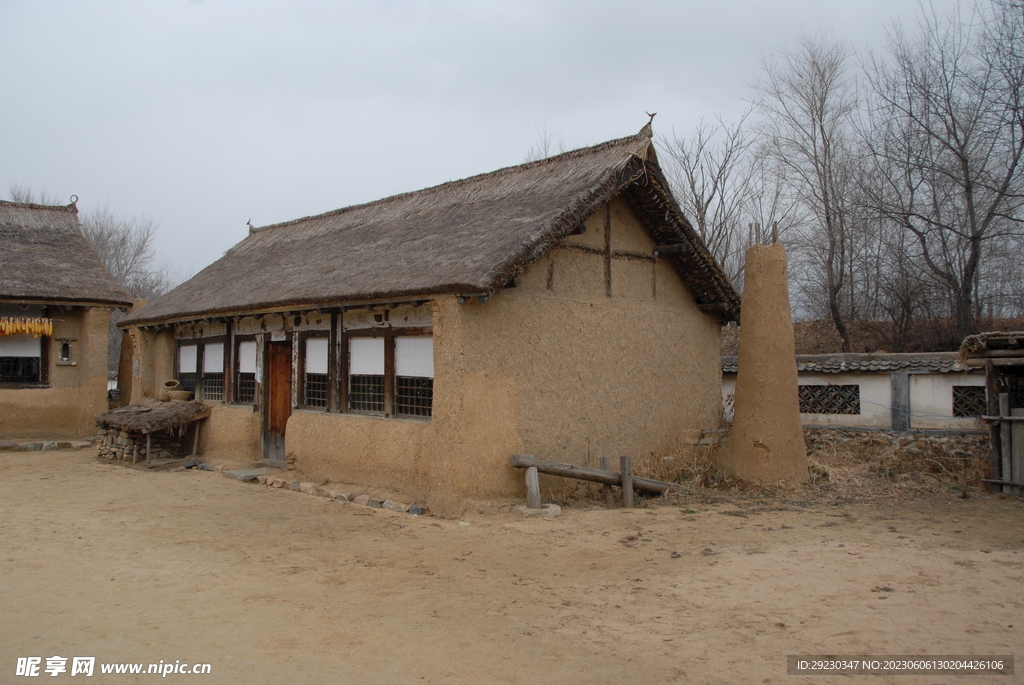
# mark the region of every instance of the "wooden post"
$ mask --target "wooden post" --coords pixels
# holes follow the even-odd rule
[[[1020,421],[1013,421],[1011,427],[1011,443],[1010,447],[1011,459],[1011,465],[1010,472],[1012,476],[1011,481],[1018,484],[1022,483],[1024,460],[1024,422]],[[1018,408],[1013,408],[1010,413],[1014,417],[1020,417],[1024,418],[1024,409]],[[1019,497],[1021,494],[1021,489],[1020,485],[1015,485],[1011,487],[1011,494]]]
[[[1006,483],[1012,482],[1012,462],[1011,457],[1012,453],[1011,436],[1011,422],[1007,421],[1001,421],[1000,426],[1001,458],[1001,468],[1000,479]],[[1001,418],[1008,418],[1010,414],[1008,393],[999,393],[999,414]],[[1002,487],[1002,492],[1009,494],[1011,491],[1011,486],[1005,483]]]
[[[986,373],[986,414],[992,416],[999,414],[998,385],[995,367],[991,359],[985,361]],[[989,478],[993,480],[1000,480],[1000,475],[1001,456],[999,451],[1000,437],[999,423],[989,423],[990,450],[989,455]],[[1001,486],[989,482],[989,493],[1001,492]]]
[[[195,424],[191,457],[195,458],[197,454],[201,421],[196,421]]]
[[[622,491],[624,508],[632,508],[634,499],[633,490],[633,483],[630,465],[630,459],[628,455],[620,456],[620,467],[622,474]]]
[[[146,436],[146,463],[148,469],[150,467],[151,455],[151,433],[147,431]]]
[[[137,464],[138,449],[138,445],[133,439],[133,465]],[[124,460],[124,454],[122,451],[122,460]]]
[[[606,483],[601,485],[604,495],[607,508],[614,508],[614,498],[612,486]],[[601,470],[604,471],[610,471],[609,461],[608,457],[600,457],[599,461]]]
[[[526,468],[526,476],[525,476],[527,492],[527,505],[529,509],[541,509],[541,499],[539,487],[539,480],[537,467],[531,467]]]

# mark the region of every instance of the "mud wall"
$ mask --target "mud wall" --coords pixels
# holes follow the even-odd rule
[[[80,438],[95,435],[97,431],[93,417],[107,411],[107,336],[110,314],[109,309],[98,307],[65,311],[51,305],[54,330],[49,340],[48,356],[49,388],[0,388],[0,439],[29,438]],[[73,357],[70,362],[61,362],[58,358],[60,342],[70,342]]]
[[[211,416],[202,422],[200,432],[199,454],[208,461],[253,462],[260,460],[260,435],[259,414],[253,411],[251,405],[239,406],[222,405],[212,404],[211,409]]]

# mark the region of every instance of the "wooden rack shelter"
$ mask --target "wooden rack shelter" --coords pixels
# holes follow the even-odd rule
[[[132,453],[132,463],[136,464],[141,453],[145,456],[147,468],[154,466],[155,450],[164,460],[184,457],[179,448],[182,439],[190,427],[194,427],[192,438],[191,457],[197,456],[201,421],[210,416],[210,406],[198,401],[178,401],[166,402],[146,397],[142,402],[126,406],[96,417],[96,423],[104,433],[104,438],[98,447],[101,456],[126,460],[128,453]],[[154,435],[157,435],[158,443],[154,449]]]
[[[1024,331],[1016,332],[989,332],[970,336],[964,340],[960,350],[960,359],[969,366],[982,367],[986,370],[987,412],[981,419],[989,424],[991,449],[990,460],[990,477],[982,480],[990,484],[991,490],[1021,496],[1024,485]]]

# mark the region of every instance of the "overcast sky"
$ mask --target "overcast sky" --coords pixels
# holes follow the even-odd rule
[[[547,1],[369,1],[365,2],[182,0],[0,0],[0,198],[15,183],[66,202],[75,193],[82,213],[107,205],[115,214],[151,217],[158,225],[158,255],[184,276],[196,273],[245,236],[247,219],[258,226],[311,215],[520,163],[546,127],[570,149],[633,134],[647,122],[645,111],[656,112],[656,134],[687,133],[703,118],[739,116],[764,52],[788,46],[801,31],[829,30],[858,47],[883,45],[886,26],[896,19],[913,24],[918,0]],[[938,7],[953,7],[955,0],[935,0]]]

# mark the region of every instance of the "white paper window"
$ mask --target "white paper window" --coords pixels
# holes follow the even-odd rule
[[[244,341],[239,343],[238,358],[238,371],[241,373],[256,373],[256,358],[257,346],[255,341]]]
[[[196,373],[197,369],[197,345],[184,345],[179,348],[179,373]]]
[[[350,365],[349,374],[354,375],[384,375],[384,338],[351,337],[350,342]]]
[[[18,334],[16,335],[6,336],[0,337],[0,357],[41,357],[41,339],[30,335]]]
[[[328,338],[306,338],[305,355],[305,372],[309,374],[328,374]]]
[[[204,373],[223,373],[224,369],[224,347],[223,343],[207,343],[204,348],[204,358],[203,369]]]
[[[395,338],[396,343],[395,356],[396,376],[430,378],[434,377],[432,336],[400,336]]]

